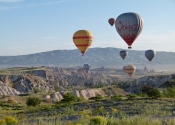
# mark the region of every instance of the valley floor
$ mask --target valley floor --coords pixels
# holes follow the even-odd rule
[[[109,96],[100,100],[96,101],[91,100],[75,102],[75,103],[70,105],[65,103],[60,103],[54,104],[48,103],[44,103],[39,106],[35,107],[28,107],[23,103],[16,103],[11,100],[5,101],[0,101],[0,120],[7,116],[11,116],[18,120],[18,125],[77,125],[105,125],[175,125],[175,116],[173,112],[175,109],[175,99],[162,98],[155,100],[149,98],[139,97],[131,99],[125,98],[127,97],[122,97],[122,100],[112,100]],[[0,123],[1,125],[1,120]]]

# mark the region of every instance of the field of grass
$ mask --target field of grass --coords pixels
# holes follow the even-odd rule
[[[14,67],[14,68],[0,69],[0,75],[22,75],[25,74],[23,73],[27,71],[40,70],[45,70],[45,67]]]
[[[68,105],[64,103],[59,103],[53,104],[50,102],[42,102],[40,106],[34,107],[27,107],[25,101],[28,96],[17,97],[19,101],[21,97],[22,101],[16,102],[10,99],[6,100],[1,99],[0,104],[0,120],[7,116],[11,116],[18,120],[18,124],[21,125],[31,124],[32,125],[46,125],[50,124],[57,125],[94,125],[92,124],[103,125],[175,125],[175,117],[173,111],[175,108],[175,99],[162,98],[155,100],[148,98],[139,97],[131,99],[127,99],[127,97],[122,97],[120,101],[114,100],[113,101],[110,97],[106,97],[98,101],[84,100]],[[35,95],[41,98],[41,95]],[[100,121],[99,124],[96,124]],[[95,119],[95,121],[92,120]],[[7,98],[9,97],[4,97]]]

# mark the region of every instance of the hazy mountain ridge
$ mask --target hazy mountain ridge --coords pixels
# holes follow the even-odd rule
[[[116,67],[122,65],[133,64],[137,66],[141,66],[149,64],[149,62],[145,57],[145,51],[129,50],[128,49],[129,54],[128,55],[124,61],[122,59],[119,55],[120,50],[124,50],[123,49],[115,48],[90,48],[85,54],[83,58],[80,53],[79,50],[57,50],[46,52],[39,53],[27,55],[13,56],[0,56],[0,65],[1,67],[6,66],[4,67],[23,66],[42,66],[40,65],[48,66],[69,67],[80,66],[84,64],[85,63],[89,63],[93,67],[99,67],[103,66],[110,67]],[[156,52],[157,54],[155,58],[153,60],[151,64],[154,65],[175,65],[175,52]]]

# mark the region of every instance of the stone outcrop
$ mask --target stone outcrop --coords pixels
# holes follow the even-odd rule
[[[167,81],[171,80],[172,79],[172,75],[164,75],[160,76],[147,76],[140,78],[139,79],[134,81],[135,82],[130,82],[126,83],[129,85],[127,86],[130,86],[127,91],[131,91],[133,93],[141,93],[141,91],[144,85],[145,86],[149,86],[158,88]]]
[[[1,83],[0,86],[0,95],[4,95],[13,96],[17,96],[21,93],[19,92],[13,88],[12,88],[8,86],[4,85]]]
[[[29,71],[25,73],[31,74],[37,76],[44,77],[42,78],[51,83],[52,83],[53,86],[60,86],[64,87],[71,86],[92,86],[101,84],[105,84],[109,85],[113,82],[119,81],[118,80],[118,78],[114,77],[116,78],[109,77],[104,74],[99,72],[93,73],[88,73],[82,69],[81,68],[77,69],[65,68],[51,67],[47,67],[47,69],[42,71],[41,70],[37,71],[39,70]]]
[[[92,97],[99,96],[103,96],[101,97],[106,96],[104,92],[105,91],[103,91],[99,89],[88,89],[86,90],[80,90],[79,92],[81,97],[82,97],[86,100],[87,100]]]
[[[63,99],[62,95],[58,92],[55,93],[51,95],[53,103],[54,102],[55,102],[59,101]]]
[[[49,91],[54,89],[53,86],[52,86],[40,77],[32,75],[25,74],[23,75],[0,75],[0,82],[1,82],[5,85],[11,87],[12,87],[21,93],[25,93],[35,90],[40,90],[48,92]]]

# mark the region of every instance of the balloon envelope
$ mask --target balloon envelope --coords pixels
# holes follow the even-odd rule
[[[156,56],[156,52],[153,50],[148,50],[146,51],[145,52],[145,56],[149,61],[153,61],[151,60]]]
[[[84,54],[88,49],[91,45],[93,41],[93,36],[91,32],[87,30],[80,30],[76,32],[75,32],[73,36],[73,41],[75,45],[80,51],[82,53],[82,57]]]
[[[128,52],[124,50],[122,50],[121,52],[120,50],[120,55],[123,59],[123,61],[128,54]]]
[[[110,18],[108,21],[108,22],[112,27],[114,25],[115,21],[115,19],[114,18]]]
[[[91,67],[92,66],[88,64],[84,64],[83,67],[84,70],[88,73]]]
[[[124,69],[126,73],[130,76],[132,76],[135,71],[136,71],[136,67],[133,65],[127,65],[127,67],[126,65]]]
[[[136,13],[124,13],[120,15],[119,15],[116,20],[115,22],[115,26],[117,31],[122,38],[128,45],[129,47],[127,48],[131,48],[131,46],[136,39],[139,35],[141,32],[143,28],[143,20],[140,15],[139,15]]]

